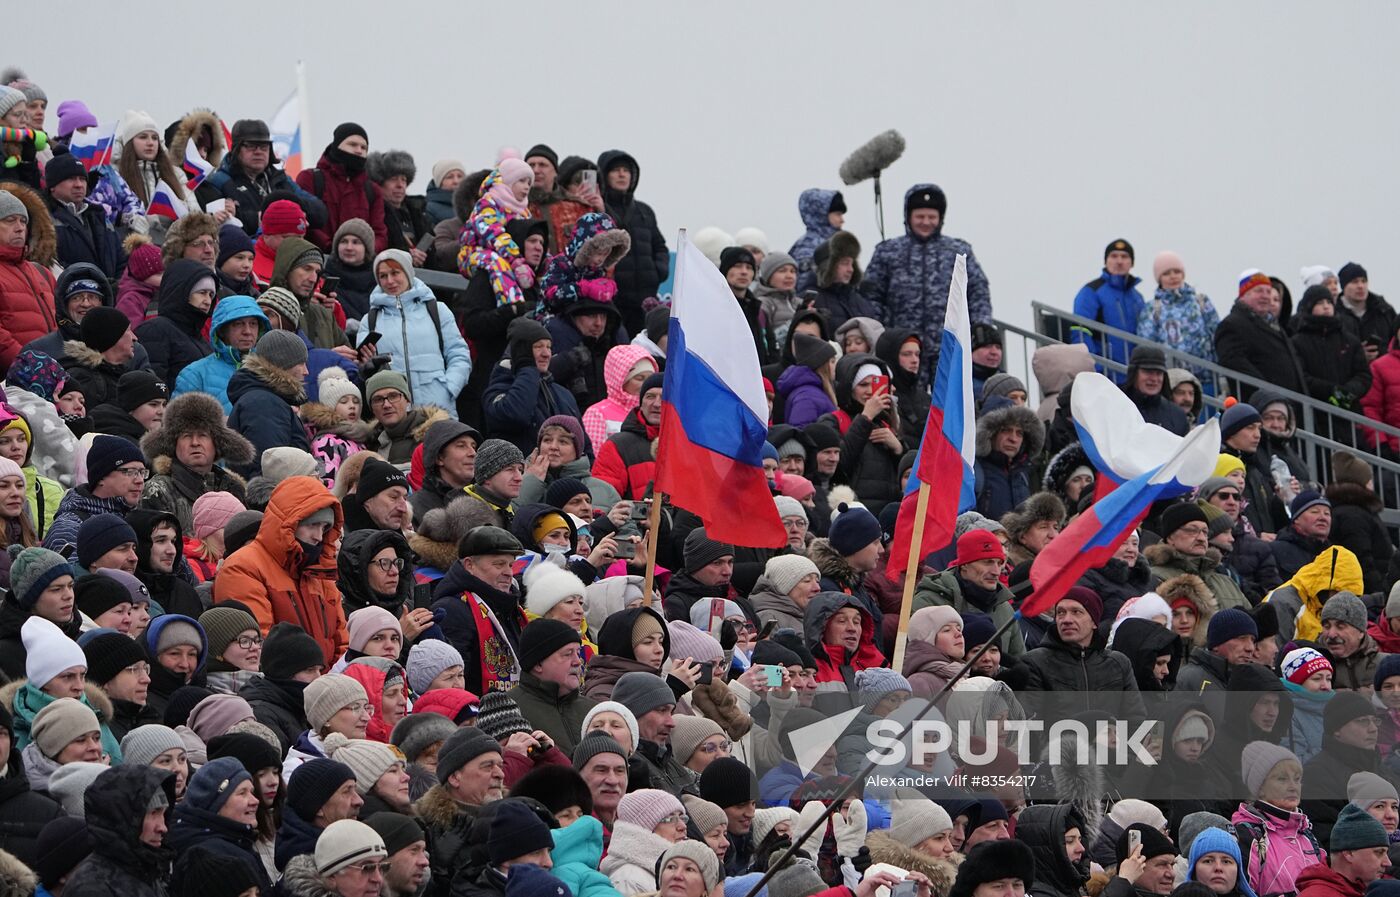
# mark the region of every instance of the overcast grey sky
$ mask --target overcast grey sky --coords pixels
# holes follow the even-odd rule
[[[82,10],[81,50],[59,51],[52,8],[22,3],[6,12],[11,34],[29,34],[6,55],[46,89],[52,104],[80,97],[104,120],[137,106],[164,124],[196,105],[210,105],[226,119],[269,117],[294,85],[294,61],[308,63],[313,162],[336,122],[355,119],[368,129],[372,149],[407,148],[417,159],[421,191],[438,157],[488,165],[499,146],[548,142],[563,156],[624,147],[641,161],[640,197],[653,205],[669,242],[679,228],[760,226],[780,249],[801,234],[795,199],[806,186],[838,187],[837,167],[851,150],[886,127],[902,130],[909,149],[886,175],[887,229],[900,232],[899,198],[910,183],[932,179],[949,194],[947,233],[969,239],[988,273],[997,316],[1027,324],[1032,298],[1068,305],[1078,287],[1098,273],[1103,245],[1122,235],[1137,247],[1137,274],[1150,281],[1152,255],[1166,247],[1183,254],[1189,279],[1228,311],[1239,270],[1257,266],[1284,278],[1298,295],[1300,266],[1362,261],[1376,290],[1400,300],[1400,264],[1394,259],[1399,66],[1394,51],[1400,5],[1386,2],[967,2],[642,2],[485,4],[457,2],[252,2],[194,7],[130,0]],[[848,227],[861,238],[866,260],[877,242],[869,183],[845,189]]]

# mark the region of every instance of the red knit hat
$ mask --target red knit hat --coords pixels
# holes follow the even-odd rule
[[[1261,272],[1256,271],[1248,276],[1240,279],[1237,297],[1242,297],[1252,289],[1259,285],[1271,286],[1272,282],[1269,277]]]
[[[1075,586],[1069,589],[1059,601],[1072,600],[1083,606],[1093,621],[1097,625],[1102,618],[1103,606],[1102,601],[1097,593],[1087,587]]]
[[[268,236],[287,235],[305,235],[308,228],[307,218],[301,207],[291,200],[275,200],[263,212],[261,222],[263,234]]]
[[[128,260],[127,270],[133,279],[140,281],[164,271],[164,265],[161,249],[150,242],[143,242],[131,251]]]
[[[1005,552],[1000,542],[992,532],[974,528],[958,539],[956,557],[950,566],[961,566],[978,560],[991,559],[1005,560]]]

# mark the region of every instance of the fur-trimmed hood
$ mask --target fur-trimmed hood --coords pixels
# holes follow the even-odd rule
[[[1047,464],[1042,487],[1044,491],[1054,493],[1063,500],[1067,500],[1065,488],[1072,473],[1082,465],[1093,471],[1094,467],[1081,443],[1076,441],[1066,446],[1054,455]]]
[[[413,804],[413,810],[420,819],[429,825],[442,829],[448,829],[453,826],[457,816],[465,809],[453,799],[442,784],[436,784]]]
[[[366,160],[366,171],[370,179],[381,186],[389,177],[404,176],[410,185],[416,176],[416,164],[411,154],[401,150],[388,150],[380,152],[370,152]]]
[[[817,568],[822,577],[846,584],[853,584],[859,578],[854,570],[841,554],[834,549],[827,538],[816,538],[808,547],[807,556]]]
[[[206,108],[196,108],[185,115],[177,124],[168,141],[168,149],[171,160],[183,164],[189,142],[198,136],[202,136],[210,142],[210,149],[206,160],[215,170],[219,168],[228,149],[221,121],[213,111]]]
[[[35,191],[21,183],[10,180],[0,181],[0,189],[11,193],[24,204],[29,216],[28,239],[26,257],[43,267],[47,268],[55,262],[57,247],[56,230],[44,199]]]
[[[1035,458],[1041,453],[1045,439],[1044,426],[1033,410],[1027,406],[1010,405],[982,414],[976,421],[976,456],[981,459],[992,453],[995,434],[1002,429],[1012,425],[1020,427],[1024,435],[1020,457]]]
[[[29,897],[34,894],[38,881],[37,875],[15,856],[8,852],[0,850],[0,897]]]
[[[278,885],[278,890],[292,897],[336,897],[336,892],[329,888],[316,870],[313,854],[303,854],[293,857],[288,861]]]
[[[375,423],[362,420],[346,421],[337,417],[333,408],[319,402],[305,402],[300,407],[300,418],[318,434],[332,433],[343,438],[365,445],[370,443],[374,436]]]
[[[1218,609],[1218,602],[1209,588],[1200,577],[1192,574],[1183,574],[1164,580],[1155,590],[1167,603],[1169,607],[1176,601],[1184,598],[1190,601],[1196,612],[1197,620],[1191,636],[1191,646],[1205,646],[1207,631],[1210,619]]]
[[[235,379],[244,374],[251,376],[291,404],[298,404],[306,400],[302,381],[285,369],[278,367],[257,354],[251,354],[244,361],[240,369],[235,375]],[[234,393],[234,381],[231,379],[229,399],[236,403]]]
[[[107,726],[113,721],[115,713],[113,704],[105,692],[96,683],[86,682],[84,688],[84,695],[88,704],[97,716],[100,724]],[[0,705],[13,714],[17,692],[28,683],[27,677],[14,680],[0,688]]]
[[[1326,487],[1325,494],[1334,507],[1339,506],[1353,506],[1358,507],[1372,514],[1378,514],[1384,507],[1382,500],[1375,492],[1355,483],[1341,482],[1334,482]]]
[[[947,895],[956,877],[957,868],[963,862],[963,854],[955,853],[947,859],[936,859],[926,854],[907,847],[889,834],[888,830],[883,829],[869,832],[865,842],[873,862],[889,864],[908,871],[916,871],[925,875],[933,885],[933,894]]]
[[[493,522],[482,513],[483,503],[467,495],[462,495],[441,508],[433,509],[426,514],[410,539],[410,546],[427,564],[444,571],[458,560],[457,545],[466,532],[474,526]]]
[[[452,205],[458,219],[463,222],[471,217],[474,207],[481,195],[481,183],[490,173],[490,168],[469,173],[452,192]]]
[[[857,288],[862,278],[862,272],[858,261],[861,249],[858,239],[852,234],[843,230],[838,230],[824,243],[816,249],[813,258],[815,266],[818,287],[823,288],[833,285],[835,268],[838,259],[851,258],[854,264],[850,287]]]
[[[168,404],[161,428],[141,438],[141,451],[149,458],[166,456],[174,458],[178,436],[185,433],[202,432],[212,435],[217,459],[235,466],[242,466],[252,462],[254,450],[250,441],[225,425],[222,404],[208,393],[192,392],[178,396]]]
[[[70,363],[84,368],[97,369],[105,363],[100,352],[95,351],[79,340],[65,340],[63,344],[64,357],[61,361]]]
[[[1222,553],[1214,547],[1209,547],[1203,556],[1196,557],[1186,555],[1164,541],[1144,548],[1142,554],[1153,567],[1167,567],[1180,568],[1201,576],[1214,571],[1221,565]]]
[[[1036,492],[1015,509],[1003,515],[1000,522],[1006,528],[1010,541],[1017,542],[1036,523],[1048,520],[1063,524],[1066,514],[1065,504],[1057,495],[1049,492]]]

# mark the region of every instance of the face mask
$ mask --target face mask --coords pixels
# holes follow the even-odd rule
[[[321,556],[323,543],[313,544],[298,539],[297,541],[303,551],[304,557],[304,562],[309,565],[317,563]]]

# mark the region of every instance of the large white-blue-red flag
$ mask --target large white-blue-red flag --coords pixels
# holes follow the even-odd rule
[[[677,266],[668,338],[655,488],[670,495],[673,503],[699,515],[710,539],[749,547],[780,547],[787,538],[762,466],[762,448],[766,439],[768,412],[758,357],[752,340],[737,338],[749,332],[742,310],[720,272],[682,233],[677,250]]]
[[[273,152],[282,165],[288,176],[293,178],[304,168],[302,143],[303,131],[299,90],[285,100],[270,120],[269,129]]]
[[[957,516],[975,506],[975,412],[972,392],[971,329],[966,296],[967,280],[965,255],[958,255],[952,275],[928,417],[900,507],[887,564],[887,576],[893,581],[907,571],[917,509],[917,494],[922,484],[930,484],[921,545],[912,547],[919,559],[952,542]]]
[[[88,172],[97,167],[111,163],[115,140],[116,122],[107,125],[87,128],[73,133],[69,147],[70,153],[81,162]]]
[[[188,208],[180,197],[177,191],[164,181],[159,181],[147,209],[148,215],[156,215],[175,220],[182,218],[188,213]]]
[[[1036,556],[1029,575],[1035,591],[1021,605],[1021,616],[1032,616],[1050,609],[1086,571],[1104,565],[1131,531],[1142,522],[1153,502],[1189,493],[1210,476],[1218,460],[1220,440],[1218,420],[1214,418],[1182,438],[1142,419],[1141,413],[1121,389],[1100,373],[1080,373],[1074,380],[1070,408],[1083,447],[1098,472],[1099,484],[1117,485],[1090,506]]]

